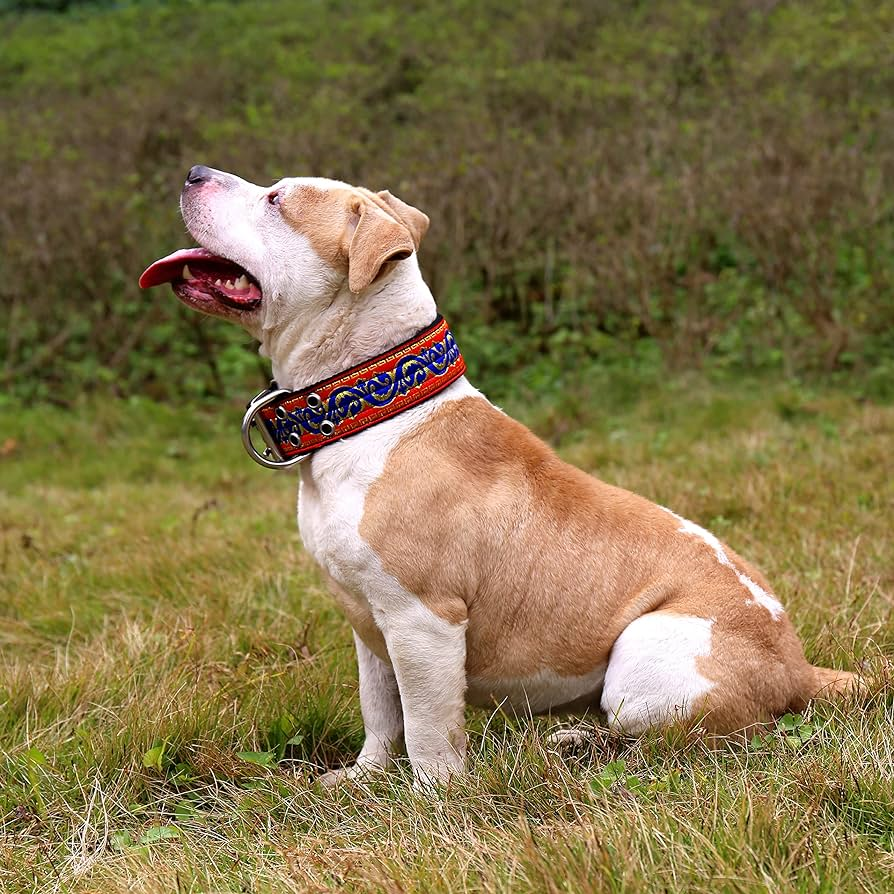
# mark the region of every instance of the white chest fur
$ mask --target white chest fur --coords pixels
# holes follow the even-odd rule
[[[369,429],[326,448],[302,466],[298,506],[298,524],[306,548],[327,572],[354,597],[367,602],[374,616],[420,602],[414,595],[405,590],[395,578],[384,571],[378,558],[359,533],[367,491],[382,473],[390,450],[446,402],[481,394],[462,377],[442,392],[421,404]]]

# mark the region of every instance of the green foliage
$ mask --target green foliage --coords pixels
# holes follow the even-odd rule
[[[422,253],[423,268],[462,339],[484,346],[476,363],[483,383],[500,387],[520,374],[558,378],[586,362],[622,366],[643,353],[665,365],[778,370],[791,374],[822,368],[865,374],[875,395],[891,395],[894,315],[894,134],[888,109],[894,88],[894,6],[865,0],[786,3],[725,2],[469,2],[384,6],[375,0],[330,4],[307,0],[169,3],[20,3],[4,16],[0,50],[0,161],[5,187],[0,203],[0,343],[5,346],[0,378],[19,397],[67,401],[83,391],[140,392],[161,398],[247,391],[266,375],[243,335],[222,322],[201,320],[160,290],[140,294],[135,279],[149,261],[183,243],[176,198],[185,170],[202,161],[266,183],[286,174],[323,174],[393,191],[429,212],[434,223]],[[44,7],[67,8],[65,12],[22,12]]]
[[[161,773],[165,767],[165,753],[168,743],[162,742],[146,751],[142,760],[143,766],[147,768],[152,768]]]
[[[606,792],[623,793],[648,797],[665,792],[678,792],[680,788],[680,772],[672,769],[666,776],[644,779],[635,774],[627,772],[626,762],[622,759],[608,762],[603,769],[590,780],[590,785],[594,793]]]
[[[815,734],[815,725],[805,720],[804,715],[787,713],[778,719],[775,734],[755,735],[750,742],[750,748],[754,751],[762,751],[771,750],[777,745],[792,750],[797,750],[808,743]]]
[[[139,854],[144,857],[148,857],[150,846],[182,838],[180,831],[176,826],[156,826],[150,827],[135,840],[130,831],[125,829],[115,831],[110,836],[110,844],[114,849],[122,851],[131,851]]]
[[[275,755],[271,752],[260,752],[249,751],[245,752],[237,752],[237,757],[245,762],[264,767],[270,767],[276,764]]]
[[[26,790],[37,814],[42,817],[46,816],[47,811],[46,804],[41,789],[44,770],[47,763],[46,756],[38,749],[32,747],[27,749],[19,759],[10,762],[13,768],[18,771],[19,778],[24,782]]]

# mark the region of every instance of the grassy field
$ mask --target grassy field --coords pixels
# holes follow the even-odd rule
[[[471,772],[436,796],[413,792],[406,769],[368,784],[325,792],[312,783],[320,769],[350,760],[362,736],[350,631],[328,599],[320,576],[302,549],[294,521],[294,477],[258,469],[241,452],[236,404],[175,409],[137,400],[62,408],[0,409],[0,890],[7,892],[387,891],[688,891],[890,891],[894,862],[894,740],[890,699],[880,690],[858,711],[820,703],[751,744],[710,750],[696,739],[609,740],[597,730],[592,747],[558,755],[545,742],[556,718],[521,722],[469,711]],[[573,418],[532,408],[520,414],[572,461],[706,525],[767,571],[817,664],[876,666],[894,653],[894,477],[894,408],[858,399],[847,391],[745,381],[722,387],[680,378],[623,402],[595,388]]]

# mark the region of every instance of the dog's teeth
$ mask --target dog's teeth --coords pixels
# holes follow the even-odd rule
[[[221,279],[217,279],[216,281],[215,279],[215,285],[220,286],[222,286],[222,282]]]
[[[187,281],[196,279],[189,269],[188,265],[184,265],[182,272],[182,278]]]
[[[242,274],[234,283],[234,287],[239,290],[247,290],[249,287],[249,283],[247,279],[246,275]]]
[[[235,288],[234,284],[231,280],[227,280],[225,284],[225,287],[231,290],[234,290]]]

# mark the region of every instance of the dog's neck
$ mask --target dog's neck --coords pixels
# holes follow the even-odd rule
[[[274,377],[280,387],[297,391],[374,357],[407,339],[432,322],[437,314],[434,299],[420,272],[417,260],[415,255],[394,265],[393,269],[358,295],[351,293],[345,282],[325,309],[265,334],[261,351],[271,359]]]

